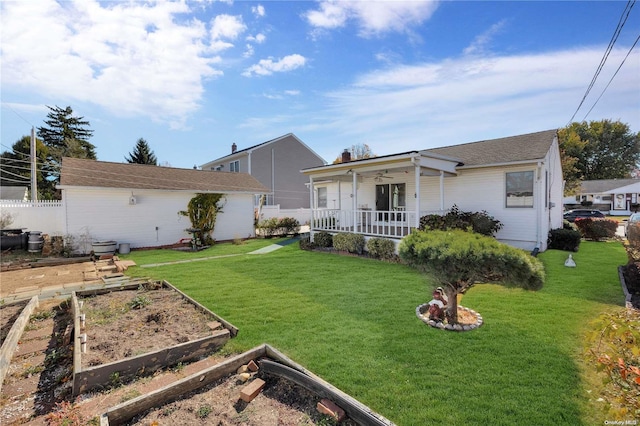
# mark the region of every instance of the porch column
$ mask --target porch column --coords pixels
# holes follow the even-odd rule
[[[314,200],[314,183],[313,178],[311,175],[309,178],[309,186],[310,190],[309,195],[310,200],[311,220],[310,229],[312,230],[314,226],[315,213]]]
[[[352,174],[352,216],[353,226],[354,232],[357,232],[356,225],[357,227],[357,174],[355,170],[354,170]]]
[[[440,209],[441,211],[445,209],[444,206],[445,201],[444,198],[444,171],[440,170],[440,177],[439,181],[440,185]]]
[[[416,191],[414,195],[415,199],[415,222],[414,224],[415,228],[419,228],[420,224],[420,177],[421,167],[418,158],[418,162],[414,162],[414,167],[415,189]]]

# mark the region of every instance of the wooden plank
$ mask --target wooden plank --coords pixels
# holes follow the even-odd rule
[[[211,316],[223,324],[225,328],[231,332],[231,336],[233,337],[237,336],[239,329],[232,324],[216,314],[190,297],[167,281],[163,279],[163,284],[173,289],[178,293],[184,298],[196,306],[196,308],[203,312],[207,315]]]
[[[34,310],[38,306],[39,301],[37,296],[33,296],[27,305],[23,308],[21,313],[16,320],[9,331],[0,349],[0,391],[2,387],[2,384],[10,366],[12,357],[15,352],[16,348],[25,328],[29,321],[30,317]]]
[[[231,337],[228,329],[212,331],[212,335],[140,355],[77,371],[74,361],[73,390],[73,396],[97,388],[108,387],[112,374],[118,373],[120,378],[127,379],[142,375],[146,376],[164,367],[182,362],[186,362],[206,356],[223,346]],[[80,339],[76,338],[76,342]]]

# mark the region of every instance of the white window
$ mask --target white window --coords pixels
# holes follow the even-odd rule
[[[317,207],[320,208],[327,208],[327,188],[325,187],[320,187],[318,188],[317,189]]]
[[[524,171],[522,172],[512,172],[506,173],[506,208],[512,208],[533,207],[534,171]]]
[[[239,160],[235,160],[237,161],[230,162],[230,172],[238,172],[240,171],[239,166]]]

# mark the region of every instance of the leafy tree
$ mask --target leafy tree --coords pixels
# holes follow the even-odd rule
[[[214,241],[212,236],[213,234],[218,213],[222,212],[224,194],[214,193],[200,193],[193,197],[189,202],[186,211],[179,211],[177,214],[188,217],[193,227],[195,234],[200,241],[206,245],[212,245]]]
[[[146,140],[141,137],[137,142],[133,152],[129,154],[129,158],[125,158],[128,163],[144,164],[153,165],[157,165],[157,159],[153,152],[150,148]]]
[[[59,180],[60,165],[62,157],[68,157],[92,159],[97,159],[95,151],[95,146],[88,141],[93,134],[93,131],[87,127],[91,124],[82,117],[73,116],[73,109],[69,106],[63,109],[57,106],[53,107],[47,106],[50,110],[45,121],[46,126],[38,127],[37,132],[48,149],[47,156],[47,165],[45,169],[48,180],[52,180],[54,186]]]
[[[349,150],[352,160],[364,159],[377,157],[372,151],[370,147],[366,144],[356,144],[351,146],[351,149]],[[333,164],[337,164],[342,163],[342,155],[340,155],[334,160]]]
[[[30,136],[25,136],[14,143],[10,151],[6,151],[0,154],[0,163],[2,170],[0,177],[1,184],[6,186],[21,184],[30,186],[31,176],[30,149],[31,140]],[[36,138],[36,162],[38,194],[38,199],[53,199],[56,192],[53,182],[46,179],[47,174],[42,171],[46,165],[48,150],[41,139]]]
[[[582,180],[592,180],[626,178],[630,176],[630,172],[635,168],[640,160],[640,132],[635,134],[631,132],[628,125],[619,121],[606,120],[574,123],[558,131],[563,169],[563,176],[566,183],[564,192],[568,195],[576,192]]]
[[[491,237],[461,230],[414,231],[402,240],[399,247],[399,256],[410,265],[428,274],[436,281],[437,285],[443,287],[448,298],[446,316],[449,324],[457,324],[457,295],[463,293],[477,283],[501,283],[531,290],[540,289],[544,282],[544,269],[541,262],[524,251],[499,242]]]

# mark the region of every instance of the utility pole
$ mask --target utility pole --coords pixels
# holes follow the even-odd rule
[[[31,174],[31,201],[37,201],[38,198],[37,193],[37,179],[36,156],[36,144],[35,129],[32,125],[31,133],[30,146],[30,152]]]

